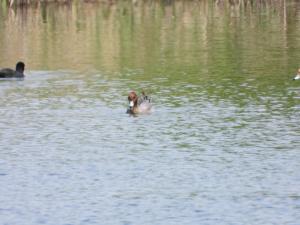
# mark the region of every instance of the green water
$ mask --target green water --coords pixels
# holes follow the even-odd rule
[[[272,95],[274,90],[283,91],[294,84],[289,82],[299,66],[299,52],[300,44],[298,3],[292,1],[282,2],[275,4],[244,6],[217,5],[210,1],[183,1],[167,4],[149,1],[135,3],[120,1],[111,5],[107,3],[91,4],[78,3],[69,5],[43,4],[33,7],[19,8],[11,10],[2,7],[0,27],[1,34],[0,39],[0,58],[1,66],[13,66],[18,59],[26,62],[28,70],[74,70],[88,73],[95,70],[107,73],[109,77],[124,76],[134,70],[133,80],[153,80],[163,78],[168,86],[181,82],[208,86],[207,93],[221,97],[236,98],[236,93],[254,96],[264,91],[266,95]],[[245,89],[240,86],[248,82],[255,87]],[[234,92],[227,90],[232,83],[236,83]],[[224,87],[220,90],[215,89],[213,85],[220,85]],[[179,96],[183,90],[177,90]]]

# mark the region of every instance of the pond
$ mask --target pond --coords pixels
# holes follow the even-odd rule
[[[0,67],[13,67],[18,60],[26,62],[25,80],[0,80],[0,223],[4,225],[18,224],[27,225],[40,224],[63,225],[118,224],[122,225],[139,224],[217,224],[221,225],[260,224],[274,224],[297,225],[300,220],[300,161],[299,157],[300,141],[300,82],[292,80],[300,64],[300,1],[281,1],[256,4],[230,5],[221,1],[137,1],[53,3],[42,3],[9,9],[2,4],[0,8]],[[127,96],[131,89],[139,93],[144,91],[152,98],[153,110],[151,114],[132,116],[125,113],[128,105]]]

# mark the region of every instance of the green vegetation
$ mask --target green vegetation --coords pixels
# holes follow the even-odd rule
[[[278,5],[285,4],[285,0],[258,0],[260,1],[252,0],[212,0],[213,4],[215,4],[219,6],[235,6],[237,5],[241,7],[262,7],[268,5]],[[80,1],[81,0],[73,0],[75,1],[70,0],[0,0],[3,2],[8,6],[12,7],[14,5],[25,5],[41,3],[49,2],[64,3],[70,3],[76,1]],[[140,2],[160,2],[164,4],[171,4],[175,2],[175,0],[132,0],[130,1],[134,4],[138,4]],[[123,0],[83,0],[81,1],[95,3],[96,2],[101,3],[105,3],[114,4],[119,1],[125,1]],[[186,0],[189,1],[202,2],[206,0]]]

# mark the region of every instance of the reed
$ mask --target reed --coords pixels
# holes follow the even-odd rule
[[[71,0],[2,0],[0,1],[5,2],[8,7],[13,7],[14,5],[17,6],[21,6],[35,4],[43,2],[43,3],[58,2],[64,3],[71,2],[73,1]]]
[[[259,7],[268,5],[272,5],[281,4],[281,3],[287,1],[285,0],[211,0],[211,2],[212,2],[219,6],[225,6],[223,7],[230,6],[251,7]],[[50,2],[63,3],[69,3],[77,0],[0,0],[0,1],[5,2],[7,6],[11,7],[14,5],[27,5],[39,3],[41,2],[46,3]],[[132,1],[135,5],[139,2],[159,2],[169,4],[171,4],[179,0],[82,0],[80,1],[89,2],[106,2],[112,4],[118,1]],[[210,1],[210,0],[181,0],[184,1],[193,1],[197,2]]]

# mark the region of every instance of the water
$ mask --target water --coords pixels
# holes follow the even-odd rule
[[[25,80],[0,80],[0,225],[50,224],[123,224],[283,224],[294,225],[299,224],[300,192],[299,154],[300,144],[300,82],[291,81],[300,62],[299,2],[289,1],[284,10],[281,5],[267,5],[263,7],[242,8],[223,5],[218,6],[204,1],[200,3],[179,1],[173,4],[148,3],[133,5],[128,2],[121,2],[111,5],[103,4],[55,5],[21,8],[11,12],[2,7],[0,13],[0,66],[14,66],[16,60],[24,60],[27,67]],[[144,90],[153,98],[154,112],[146,115],[132,116],[126,114],[127,94],[132,89],[139,91]]]

